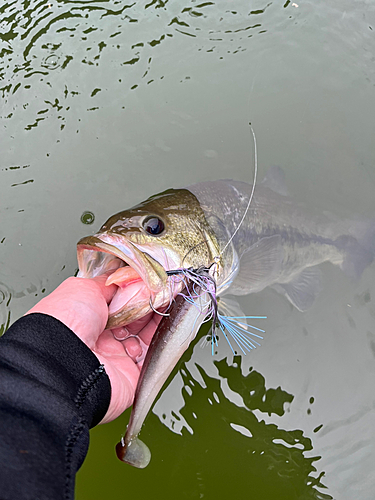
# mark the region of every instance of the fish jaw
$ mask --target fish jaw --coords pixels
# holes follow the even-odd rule
[[[93,236],[82,238],[77,245],[77,258],[81,277],[93,277],[97,274],[91,274],[85,262],[89,256],[84,251],[91,253],[93,251],[107,253],[118,258],[135,270],[146,284],[151,291],[158,292],[165,287],[167,279],[167,275],[162,265],[150,256],[139,250],[135,245],[125,238],[117,235],[110,235],[103,233]],[[112,265],[112,259],[108,260]]]
[[[182,288],[182,284],[176,284],[171,289],[166,272],[166,268],[150,255],[122,236],[100,233],[96,235],[83,238],[77,243],[77,257],[79,268],[78,277],[93,278],[109,271],[113,273],[107,280],[107,284],[115,283],[119,287],[109,306],[109,316],[106,328],[112,328],[124,326],[143,317],[151,311],[150,301],[154,309],[165,308]],[[132,268],[132,272],[123,271],[126,266]],[[169,262],[173,266],[174,262],[169,255]]]

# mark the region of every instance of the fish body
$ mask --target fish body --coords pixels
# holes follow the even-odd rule
[[[108,328],[123,326],[151,312],[150,300],[154,308],[166,307],[183,286],[171,284],[166,271],[174,269],[208,267],[215,262],[217,294],[245,295],[258,292],[270,285],[282,293],[302,312],[310,307],[321,288],[320,270],[315,266],[327,261],[340,266],[348,275],[357,277],[374,258],[375,228],[373,223],[340,220],[332,215],[313,216],[287,196],[282,169],[271,169],[265,179],[255,187],[254,196],[246,212],[252,185],[239,181],[222,180],[199,183],[184,189],[171,189],[154,196],[130,209],[112,216],[96,235],[83,238],[78,244],[79,276],[91,277],[116,267],[130,266],[139,274],[139,281],[129,285],[122,269],[114,273],[112,280],[120,287],[109,307]]]
[[[363,270],[373,261],[375,245],[375,226],[373,222],[362,222],[341,220],[331,214],[308,215],[307,209],[288,198],[281,168],[272,168],[264,180],[255,189],[253,199],[244,219],[232,242],[235,263],[229,280],[231,284],[228,292],[234,295],[245,295],[258,292],[269,286],[284,294],[297,309],[303,311],[310,308],[321,288],[321,272],[316,266],[327,261],[339,266],[350,276],[356,278],[360,276]],[[234,234],[246,210],[252,186],[244,182],[220,180],[196,184],[188,188],[197,197],[208,221],[225,228],[227,234],[224,238]]]

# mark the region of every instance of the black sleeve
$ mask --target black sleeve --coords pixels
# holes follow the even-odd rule
[[[69,500],[74,498],[75,475],[87,454],[89,439],[89,429],[99,423],[108,409],[111,393],[110,382],[104,368],[86,345],[66,326],[51,316],[36,313],[24,317],[15,322],[0,340],[0,500],[15,500]]]

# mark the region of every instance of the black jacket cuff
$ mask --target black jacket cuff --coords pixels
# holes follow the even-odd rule
[[[69,328],[51,316],[35,313],[26,316],[16,321],[0,340],[0,470],[1,498],[50,499],[69,499],[74,497],[74,486],[75,474],[86,456],[89,442],[89,428],[99,423],[108,410],[111,394],[110,380],[95,355]]]

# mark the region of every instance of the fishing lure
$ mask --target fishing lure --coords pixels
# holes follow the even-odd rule
[[[234,355],[235,353],[233,347],[228,337],[228,333],[245,356],[246,352],[249,352],[261,344],[257,341],[264,339],[261,335],[253,332],[249,329],[262,333],[266,331],[247,323],[247,319],[266,319],[266,316],[232,316],[229,314],[221,314],[219,310],[219,302],[222,309],[229,311],[230,307],[225,305],[225,300],[217,298],[216,291],[216,282],[212,275],[212,267],[216,264],[214,263],[209,267],[202,266],[196,269],[188,268],[167,271],[168,276],[172,277],[178,282],[182,281],[185,285],[185,290],[189,290],[186,283],[192,282],[195,295],[203,294],[207,293],[210,298],[211,303],[206,317],[204,322],[212,321],[212,325],[210,334],[211,340],[211,350],[214,355],[214,345],[218,346],[218,338],[215,331],[218,329],[222,332]],[[191,294],[180,293],[189,303],[195,303],[194,299]]]

